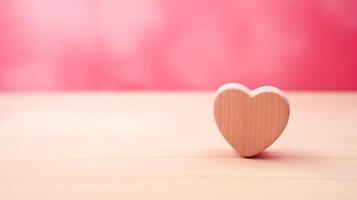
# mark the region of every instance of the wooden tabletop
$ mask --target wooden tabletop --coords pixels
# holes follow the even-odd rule
[[[241,158],[227,143],[217,129],[213,116],[213,92],[150,92],[114,93],[0,93],[0,200],[68,200],[169,199],[340,199],[357,199],[357,93],[327,92],[287,92],[291,107],[290,120],[282,136],[270,147],[256,158],[252,159]]]

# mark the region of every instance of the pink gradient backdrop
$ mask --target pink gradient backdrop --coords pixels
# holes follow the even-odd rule
[[[224,82],[234,81],[244,83],[250,87],[254,87],[264,84],[270,84],[287,89],[357,89],[357,1],[353,0],[240,0],[215,1],[210,0],[66,0],[0,0],[0,90],[28,90],[137,89],[214,89]]]

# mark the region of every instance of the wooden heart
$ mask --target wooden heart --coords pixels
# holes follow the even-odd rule
[[[239,152],[239,154],[245,157],[252,157],[265,149],[273,143],[282,133],[288,121],[290,110],[289,103],[282,91],[277,88],[269,86],[265,86],[251,91],[243,85],[234,83],[228,83],[219,88],[216,94],[214,106],[214,113],[216,122],[220,131],[231,146]]]

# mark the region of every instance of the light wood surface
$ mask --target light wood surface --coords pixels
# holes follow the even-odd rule
[[[264,152],[254,159],[241,158],[223,138],[216,127],[213,115],[214,92],[200,93],[193,92],[187,93],[94,93],[22,94],[6,93],[0,94],[0,200],[47,200],[150,199],[321,199],[357,199],[357,93],[287,92],[291,109],[289,124],[279,139]]]
[[[245,157],[252,157],[264,150],[274,142],[282,133],[288,121],[290,109],[288,100],[281,90],[277,88],[269,86],[263,86],[252,91],[243,85],[235,83],[229,83],[221,86],[217,91],[214,104],[214,113],[217,125],[220,131],[229,144],[240,153],[239,154]]]

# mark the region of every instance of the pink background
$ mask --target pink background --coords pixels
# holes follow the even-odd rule
[[[268,83],[285,89],[357,89],[357,1],[353,0],[234,0],[108,0],[0,0],[0,90],[31,91],[35,90],[132,89],[215,89],[222,83],[231,81],[244,83],[251,88]]]

